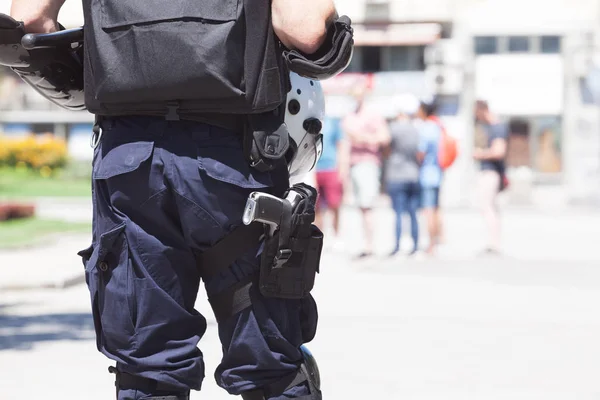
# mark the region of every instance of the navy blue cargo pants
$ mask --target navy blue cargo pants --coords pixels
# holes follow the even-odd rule
[[[160,390],[130,388],[119,392],[118,400],[141,399],[151,396],[187,394],[191,390],[200,390],[205,373],[202,353],[197,346],[207,327],[205,317],[194,308],[201,277],[194,255],[210,247],[240,224],[247,196],[253,191],[281,192],[285,189],[274,184],[274,173],[252,170],[244,159],[240,134],[192,121],[172,121],[151,117],[121,117],[102,121],[102,137],[94,152],[93,169],[93,245],[79,253],[85,265],[86,279],[90,291],[98,350],[116,362],[117,370],[157,381],[162,386]],[[221,322],[217,328],[224,353],[215,373],[217,384],[234,395],[272,383],[297,370],[301,358],[300,345],[312,339],[316,331],[317,311],[312,297],[301,300],[264,298],[258,292],[252,306]],[[258,271],[260,249],[256,248],[241,257],[238,261],[204,284],[209,296],[217,294]],[[287,399],[309,394],[307,384],[303,383],[272,399]]]

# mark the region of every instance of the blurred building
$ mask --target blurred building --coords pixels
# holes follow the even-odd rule
[[[514,201],[532,202],[534,190],[546,188],[572,202],[600,202],[600,1],[593,0],[337,0],[339,12],[350,16],[354,26],[356,47],[353,59],[346,72],[323,83],[327,93],[328,114],[335,118],[341,117],[354,107],[350,94],[357,85],[367,85],[373,89],[367,103],[391,119],[394,113],[394,96],[407,91],[423,98],[436,94],[442,101],[441,115],[453,135],[460,139],[461,155],[456,165],[448,170],[443,201],[450,206],[469,204],[475,168],[469,154],[478,137],[473,127],[472,106],[475,99],[486,98],[494,110],[511,128],[509,163],[514,184],[512,196]],[[3,71],[0,89],[0,124],[4,133],[19,134],[28,130],[39,132],[52,131],[69,139],[73,155],[80,158],[91,157],[91,149],[85,148],[93,118],[85,112],[66,112],[52,105],[8,72]],[[60,22],[68,28],[82,25],[81,1],[67,0],[59,16]],[[0,0],[0,12],[9,13],[10,0]]]
[[[436,95],[442,102],[441,114],[450,132],[461,141],[461,158],[448,172],[444,192],[444,202],[449,205],[470,204],[475,167],[470,155],[478,136],[474,129],[472,111],[474,100],[481,98],[488,100],[492,108],[510,127],[511,135],[508,163],[513,184],[510,195],[512,202],[527,203],[536,200],[536,192],[548,196],[560,196],[565,202],[600,203],[600,102],[600,3],[596,0],[350,0],[339,0],[339,11],[350,16],[355,28],[356,45],[355,56],[347,72],[370,74],[369,83],[373,89],[370,101],[373,107],[392,116],[394,94],[406,91],[421,96]],[[330,109],[336,113],[344,109],[342,97],[334,82],[328,82]]]

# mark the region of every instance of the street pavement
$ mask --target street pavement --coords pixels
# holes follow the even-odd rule
[[[356,210],[344,209],[342,234],[345,247],[330,250],[333,244],[329,240],[313,294],[319,303],[320,321],[316,339],[308,345],[320,364],[325,400],[378,398],[395,399],[600,399],[600,247],[600,213],[587,210],[554,210],[510,209],[503,216],[505,255],[497,259],[477,257],[486,239],[479,216],[471,210],[448,210],[444,215],[446,239],[436,258],[413,260],[384,257],[392,247],[393,215],[386,207],[377,210],[377,258],[354,262],[352,255],[361,251],[360,222]],[[108,361],[96,351],[87,289],[81,281],[83,267],[75,252],[89,245],[89,235],[56,237],[44,247],[0,252],[0,399],[98,400],[114,398],[113,375],[107,374]],[[192,395],[193,399],[224,400],[231,397],[215,385],[212,374],[220,359],[220,349],[214,320],[203,290],[195,307],[207,316],[209,327],[199,346],[205,355],[206,375],[203,391]]]

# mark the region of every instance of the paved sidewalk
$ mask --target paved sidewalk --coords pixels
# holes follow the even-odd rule
[[[54,236],[49,237],[45,245],[31,248],[4,250],[0,250],[0,291],[8,289],[24,289],[38,287],[62,287],[84,281],[84,269],[81,259],[76,253],[80,250],[88,247],[91,243],[91,233],[89,234],[78,234]]]
[[[322,272],[313,292],[319,304],[320,322],[317,338],[308,346],[317,357],[321,370],[325,400],[360,400],[370,398],[431,400],[497,399],[592,400],[600,395],[597,377],[600,373],[600,319],[596,308],[600,298],[600,271],[597,265],[567,265],[557,262],[543,268],[528,261],[516,267],[503,260],[483,265],[477,262],[452,262],[398,263],[388,260],[372,265],[351,263],[345,256],[329,253],[324,256]],[[51,400],[102,400],[114,398],[113,377],[105,371],[110,363],[96,351],[87,290],[83,284],[63,290],[0,291],[0,385],[3,399],[40,398]],[[203,391],[192,395],[193,399],[223,400],[232,398],[214,384],[212,374],[219,361],[220,351],[215,322],[202,290],[196,308],[207,316],[209,327],[199,346],[205,355],[206,375]]]
[[[40,198],[36,199],[36,215],[41,218],[52,219],[58,219],[73,222],[87,222],[91,221],[92,215],[92,197],[58,198],[47,197],[49,198]]]
[[[513,210],[504,214],[505,258],[481,260],[475,256],[483,242],[481,222],[477,214],[469,210],[448,210],[445,214],[447,241],[436,260],[412,261],[384,257],[392,244],[393,214],[384,208],[377,211],[379,257],[363,262],[351,262],[351,254],[360,251],[360,221],[355,210],[344,209],[343,229],[347,252],[325,252],[314,291],[319,307],[319,331],[310,346],[320,365],[325,400],[399,399],[432,400],[498,399],[593,400],[600,398],[600,315],[600,249],[598,245],[600,215],[587,212],[537,212]],[[0,399],[103,400],[114,398],[113,376],[107,373],[108,361],[96,351],[87,287],[81,283],[83,268],[76,252],[90,244],[90,235],[64,236],[42,248],[0,252],[0,340]],[[207,317],[209,327],[199,346],[205,355],[206,375],[203,391],[192,395],[193,399],[225,400],[231,397],[215,385],[212,374],[220,359],[220,345],[212,312],[202,289],[195,307]],[[7,290],[6,286],[37,286],[58,284],[52,289]],[[79,284],[58,289],[65,280],[79,278]]]
[[[600,214],[573,210],[566,212],[545,212],[525,210],[514,210],[503,213],[503,237],[507,259],[513,264],[528,261],[542,263],[555,262],[582,263],[597,262],[600,266],[600,249],[597,244],[600,233]],[[91,245],[91,233],[52,237],[45,246],[16,251],[0,250],[0,287],[39,286],[64,286],[83,279],[83,266],[76,252]],[[445,263],[477,260],[478,254],[485,244],[485,235],[481,219],[474,210],[448,210],[443,214],[447,241],[440,249],[437,259]],[[379,258],[367,262],[375,265],[393,248],[394,226],[394,214],[390,209],[382,207],[376,210],[376,248]],[[356,209],[347,206],[342,213],[342,237],[345,245],[342,253],[348,256],[360,252],[362,243],[360,218]],[[421,223],[422,246],[427,242],[425,224]],[[411,247],[410,238],[405,237],[402,242],[405,250]],[[75,214],[83,218],[85,205],[80,208]],[[408,235],[409,221],[405,219],[404,230]],[[326,233],[326,242],[330,245],[331,235]]]

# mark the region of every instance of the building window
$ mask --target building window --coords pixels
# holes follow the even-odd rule
[[[509,133],[507,156],[506,162],[509,167],[530,167],[536,172],[545,175],[554,175],[559,174],[563,171],[562,158],[562,121],[560,117],[556,116],[533,117],[515,118],[511,118],[504,122],[508,123]]]
[[[389,48],[389,55],[387,69],[391,71],[422,71],[425,69],[424,56],[424,46],[393,46]]]
[[[563,169],[562,160],[562,122],[560,117],[539,117],[535,119],[536,131],[535,129],[532,146],[534,150],[535,157],[534,162],[534,170],[540,173],[547,174],[556,174],[561,173]]]
[[[32,128],[30,124],[22,123],[5,123],[2,127],[2,133],[9,136],[23,135],[27,135],[32,132]]]
[[[480,36],[475,38],[475,54],[493,54],[498,52],[498,41],[496,37],[490,36]]]
[[[439,116],[454,116],[458,115],[460,107],[460,95],[438,95],[436,97],[437,109],[436,114]]]
[[[509,136],[507,146],[507,151],[506,162],[508,167],[523,167],[521,166],[531,167],[531,155],[530,134],[531,128],[529,120],[518,118],[513,118],[508,121]]]
[[[353,56],[349,66],[346,68],[345,72],[363,73],[372,73],[384,71],[425,71],[424,50],[425,46],[357,46],[354,50]]]
[[[366,46],[362,48],[362,66],[363,72],[377,72],[381,71],[381,47],[377,46]]]
[[[364,18],[366,22],[385,22],[390,20],[390,3],[383,1],[385,2],[377,2],[367,3],[365,6],[365,16]]]
[[[525,36],[513,36],[508,38],[508,52],[529,52],[530,48],[530,42],[529,37]]]
[[[561,37],[557,36],[542,36],[541,38],[540,49],[541,53],[550,54],[556,54],[561,52]]]
[[[36,134],[39,134],[54,133],[55,128],[55,124],[51,123],[36,123],[32,125],[32,132]]]
[[[362,47],[358,46],[357,45],[354,49],[350,63],[346,69],[345,68],[344,72],[352,72],[350,73],[362,72]]]

